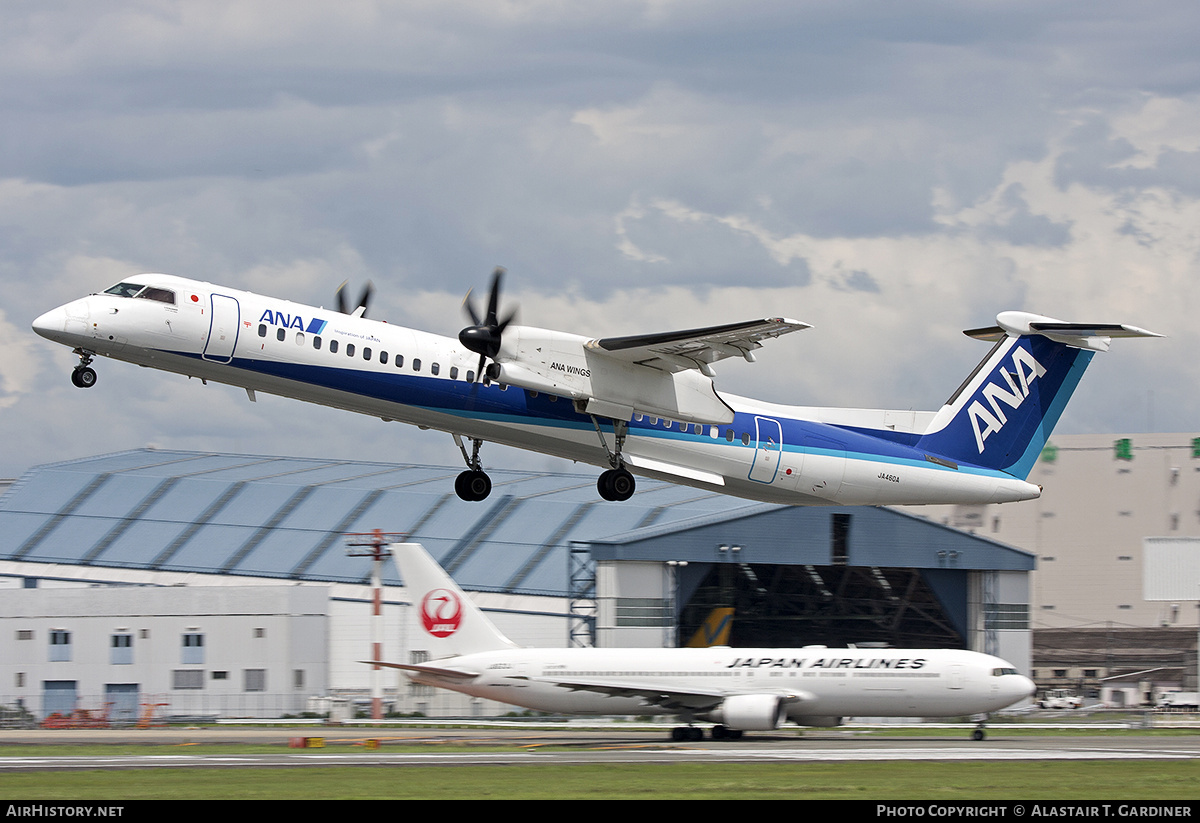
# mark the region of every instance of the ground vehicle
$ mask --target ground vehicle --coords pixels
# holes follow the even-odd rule
[[[1200,693],[1196,692],[1173,691],[1164,693],[1159,696],[1158,705],[1159,708],[1183,708],[1200,709]]]
[[[1082,706],[1082,698],[1074,694],[1070,689],[1049,689],[1037,703],[1042,709],[1075,709]]]

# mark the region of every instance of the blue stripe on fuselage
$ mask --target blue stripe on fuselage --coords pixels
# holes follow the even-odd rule
[[[448,378],[236,357],[229,367],[444,414],[500,422],[589,431],[594,429],[591,418],[575,411],[571,400],[542,393],[535,395],[517,387],[486,386]],[[945,471],[957,469],[928,462],[925,453],[899,441],[916,437],[887,430],[867,430],[749,412],[736,412],[733,424],[717,426],[718,438],[711,437],[708,424],[698,434],[690,423],[683,432],[675,421],[668,430],[662,423],[651,425],[649,417],[629,422],[630,436],[649,437],[738,449],[756,450],[755,417],[768,417],[781,425],[784,452],[834,456]],[[959,472],[992,476],[1002,473],[969,464],[959,464]],[[741,433],[750,434],[749,444],[742,444]],[[173,352],[196,360],[199,356],[191,353]],[[726,431],[734,430],[733,441],[726,440]]]

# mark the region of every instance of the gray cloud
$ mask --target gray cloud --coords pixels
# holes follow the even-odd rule
[[[781,343],[754,368],[722,370],[720,386],[781,401],[933,407],[981,353],[956,329],[990,322],[997,310],[1020,308],[1171,327],[1183,324],[1176,307],[1196,296],[1194,224],[1200,189],[1200,64],[1194,57],[1200,10],[1190,3],[946,3],[628,2],[254,3],[141,1],[110,4],[67,2],[0,6],[0,340],[20,340],[0,369],[0,476],[36,462],[152,443],[452,462],[458,455],[444,438],[277,399],[250,406],[234,391],[104,362],[99,387],[85,397],[65,381],[72,357],[28,333],[28,319],[69,296],[99,289],[135,270],[160,270],[325,304],[339,282],[377,282],[378,315],[448,334],[459,328],[458,299],[503,263],[525,323],[641,331],[784,312],[818,324],[799,341]],[[1170,378],[1158,407],[1195,407],[1194,340],[1186,330],[1169,343],[1133,344],[1082,385],[1091,400],[1069,408],[1064,427],[1141,427],[1129,405],[1101,402],[1118,365],[1126,391],[1142,396]],[[1187,424],[1160,410],[1156,426]],[[505,454],[513,465],[542,458]]]

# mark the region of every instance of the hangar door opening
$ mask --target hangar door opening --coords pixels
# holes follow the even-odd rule
[[[681,608],[678,636],[686,642],[715,608],[734,608],[730,645],[736,647],[797,647],[816,643],[835,647],[850,644],[884,644],[896,647],[968,648],[967,641],[954,616],[919,569],[875,567],[715,563]],[[961,588],[965,604],[967,579],[964,573]]]

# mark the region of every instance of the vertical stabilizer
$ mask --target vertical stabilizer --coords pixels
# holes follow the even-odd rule
[[[1125,325],[1065,323],[1049,318],[1018,312],[1005,312],[998,317],[999,326],[966,331],[969,337],[997,341],[994,348],[938,414],[918,443],[919,448],[950,461],[985,467],[1025,480],[1095,352],[1107,350],[1111,337],[1156,337],[1161,335]]]
[[[398,543],[391,546],[399,574],[409,594],[415,614],[416,631],[434,659],[517,647],[501,633],[419,543]]]

